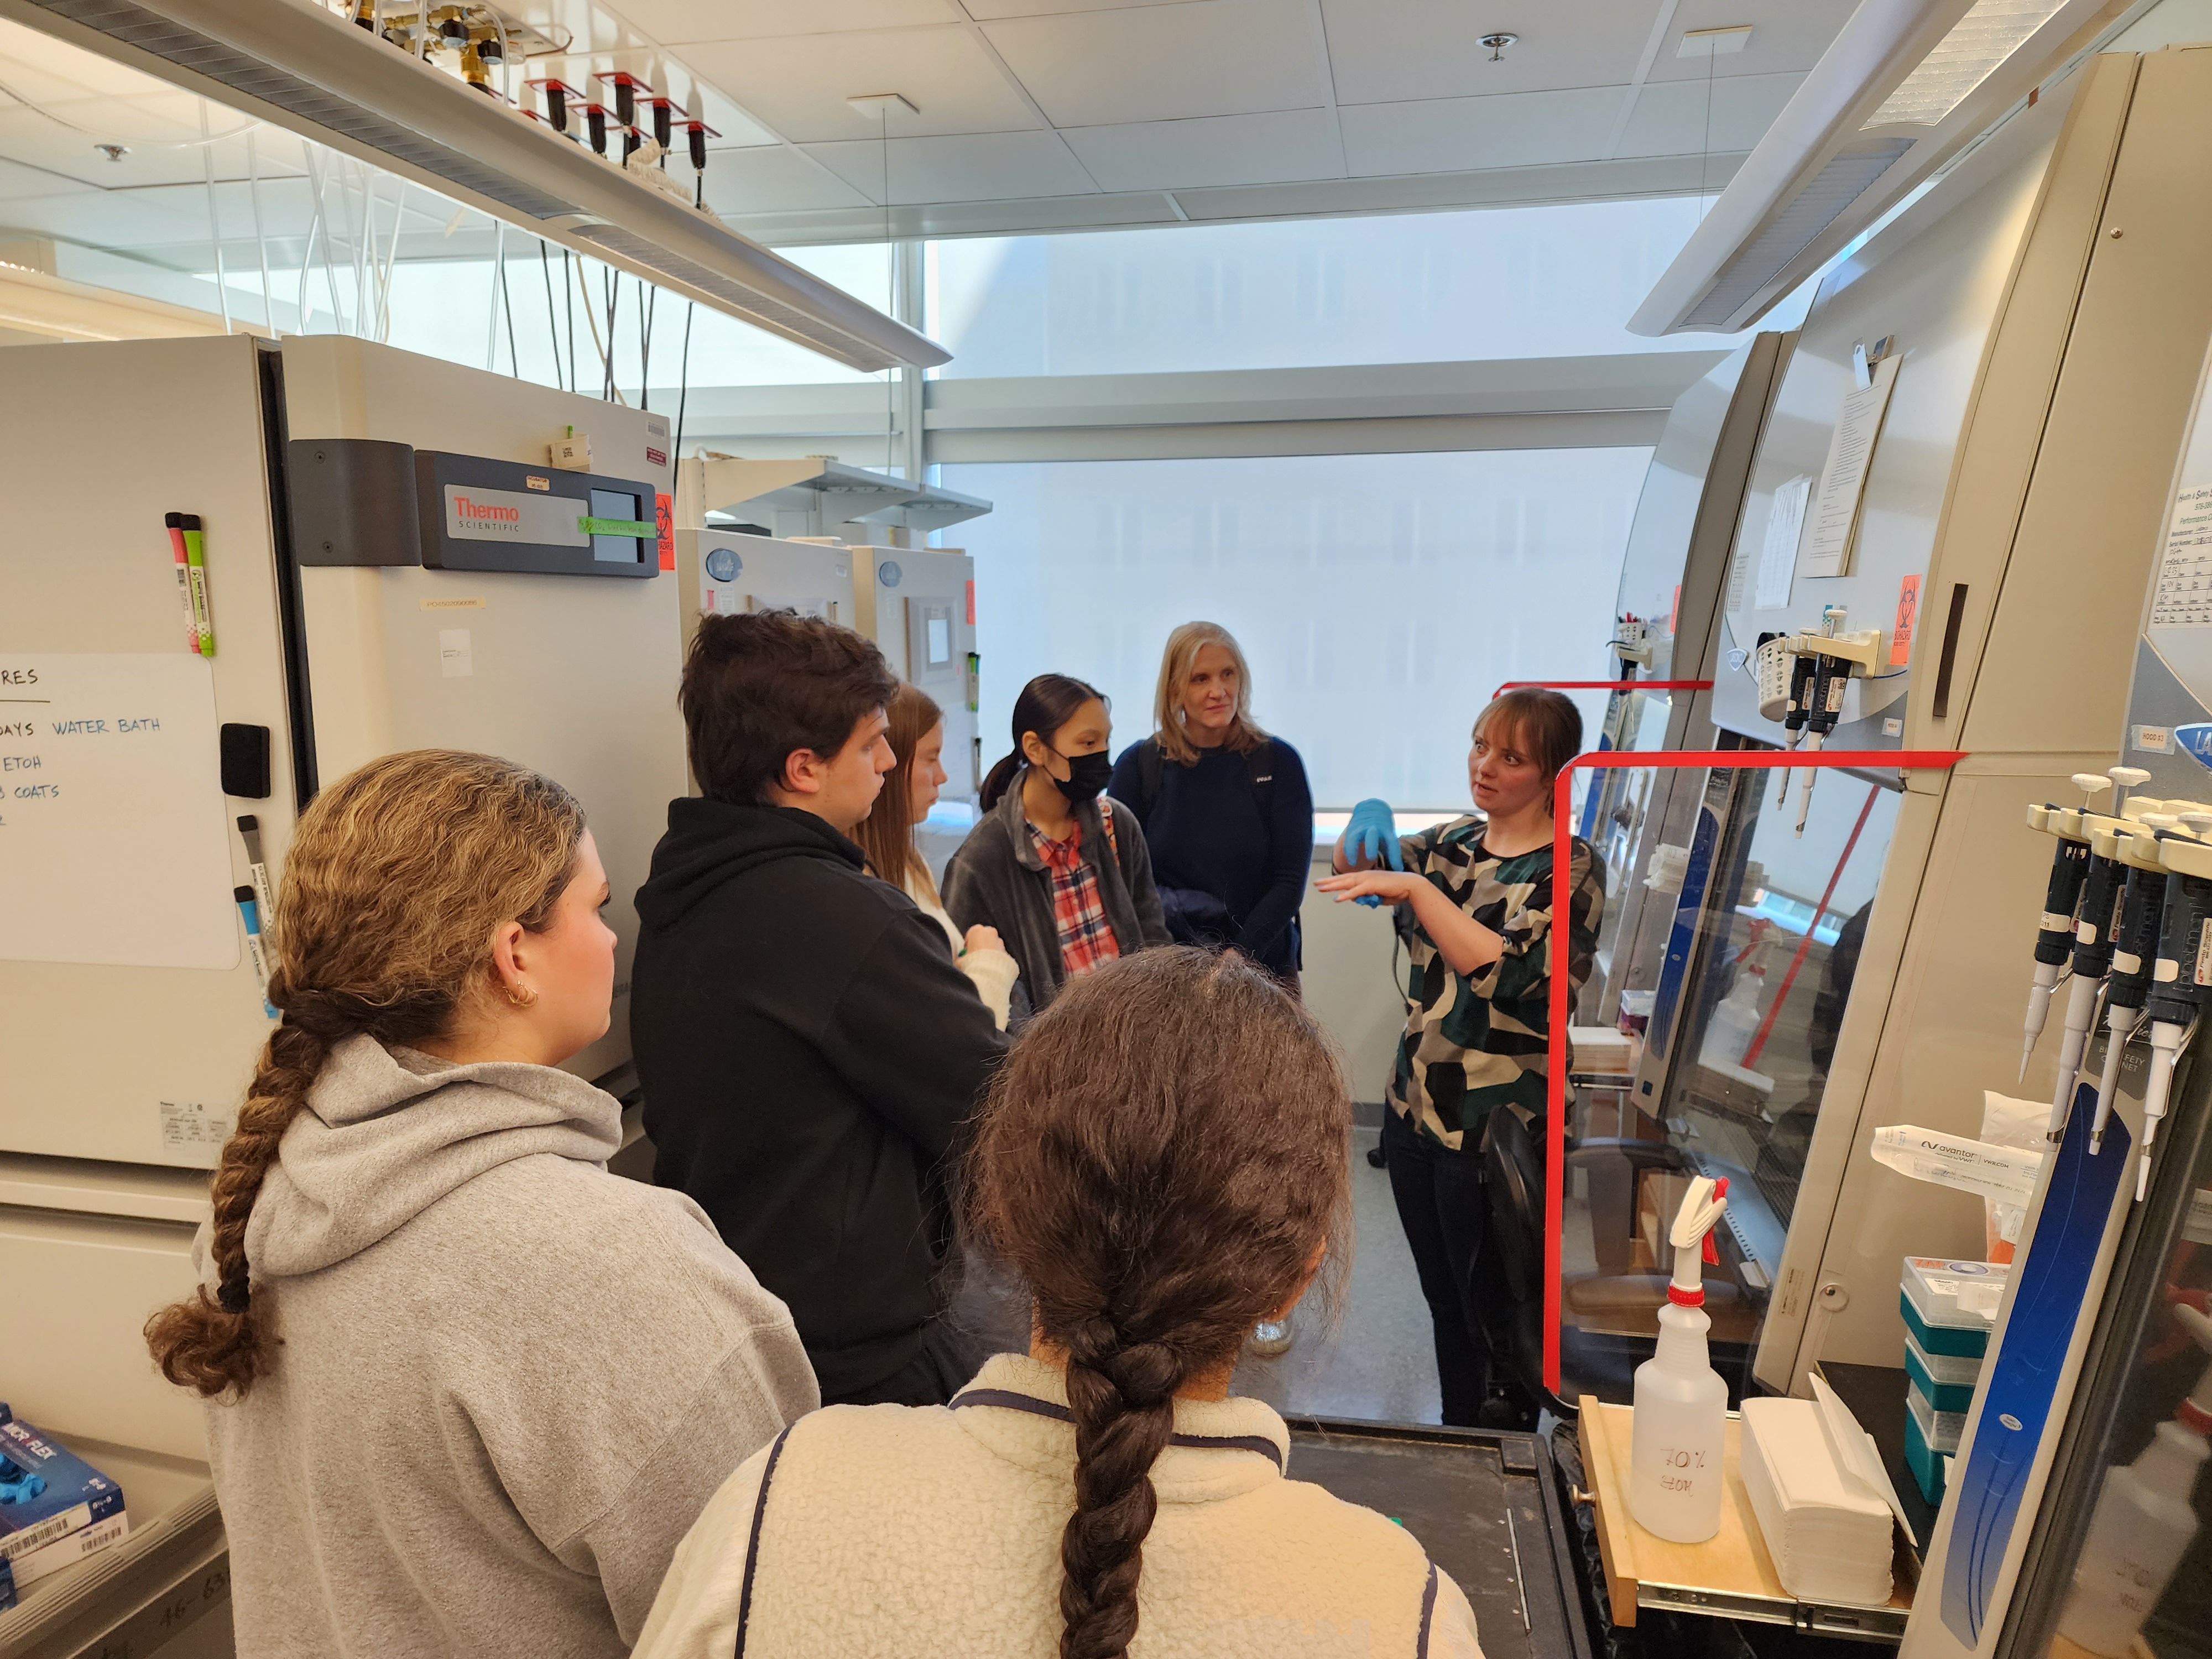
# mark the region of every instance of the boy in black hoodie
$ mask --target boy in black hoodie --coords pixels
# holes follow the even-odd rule
[[[945,1168],[1006,1039],[950,954],[945,933],[897,889],[870,876],[848,832],[866,816],[892,759],[884,709],[897,684],[875,645],[850,629],[782,611],[702,618],[679,692],[700,797],[677,799],[636,903],[641,926],[633,971],[631,1030],[658,1184],[682,1189],[705,1210],[726,1243],[790,1309],[828,1402],[941,1404],[969,1377],[942,1304]]]

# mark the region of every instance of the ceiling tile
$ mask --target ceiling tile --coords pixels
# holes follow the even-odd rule
[[[1096,186],[1056,134],[1042,131],[969,135],[891,141],[888,161],[894,204],[942,203],[1092,193]],[[881,202],[884,158],[881,143],[864,141],[805,146],[809,155],[817,157],[872,201]]]
[[[986,25],[984,33],[1055,125],[1084,126],[1318,106],[1328,99],[1324,66],[1302,0],[1200,0],[1196,3],[1146,6],[1001,20]]]
[[[664,45],[677,46],[693,43],[897,27],[958,21],[958,9],[947,0],[622,0],[620,9],[626,21]]]
[[[1816,63],[1852,12],[1856,0],[1794,0],[1786,6],[1765,0],[1747,4],[1739,0],[1684,0],[1646,79],[1653,82],[1704,81],[1707,76],[1708,58],[1681,58],[1677,52],[1684,31],[1749,23],[1753,31],[1742,52],[1710,59],[1715,81],[1786,71],[1804,72]]]
[[[87,95],[130,96],[167,89],[167,82],[29,27],[9,21],[0,21],[0,63],[8,65],[10,83],[42,100]]]
[[[1715,81],[1709,88],[1704,81],[1645,86],[1614,153],[1620,156],[1741,152],[1754,146],[1802,82],[1801,74],[1780,74]],[[1710,129],[1707,112],[1709,90],[1711,101]]]
[[[1475,6],[1462,0],[1322,0],[1340,104],[1396,101],[1622,84],[1630,81],[1659,13],[1659,0],[1580,0],[1570,8],[1551,0],[1503,0]],[[1479,38],[1495,30],[1513,33],[1521,38],[1493,64]]]
[[[168,93],[141,97],[76,101],[45,106],[76,125],[65,125],[25,106],[0,104],[0,155],[59,176],[102,192],[125,192],[155,185],[205,183],[204,149],[198,143],[196,113],[201,100],[189,94]],[[254,138],[255,162],[264,179],[298,170],[302,147],[290,134],[217,107],[211,112],[215,171],[220,179],[245,180],[249,175],[246,134]],[[112,161],[94,147],[100,142],[119,143],[128,153]]]
[[[748,149],[713,156],[705,176],[707,201],[725,220],[750,214],[810,210],[863,205],[871,200],[823,166],[789,148]]]
[[[1340,110],[1349,167],[1354,177],[1529,166],[1595,159],[1627,94],[1626,88],[1597,88],[1403,103],[1360,105]]]
[[[1281,182],[1340,176],[1340,158],[1334,129],[1327,110],[1318,109],[1068,129],[1063,136],[1103,190],[1111,191],[1157,190]]]
[[[691,46],[685,54],[701,73],[783,137],[796,142],[831,143],[872,137],[877,124],[848,107],[849,96],[897,92],[918,106],[919,113],[895,115],[890,122],[893,137],[1036,129],[1043,125],[967,27],[957,26],[854,33],[838,37],[832,48],[817,38],[789,37]]]
[[[1093,10],[1127,9],[1186,3],[1185,0],[961,0],[969,15],[981,21]]]

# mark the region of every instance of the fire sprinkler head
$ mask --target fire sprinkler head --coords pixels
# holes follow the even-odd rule
[[[1494,63],[1502,61],[1503,52],[1517,43],[1518,34],[1508,32],[1492,32],[1480,38],[1480,45],[1490,49],[1491,55],[1488,61]]]

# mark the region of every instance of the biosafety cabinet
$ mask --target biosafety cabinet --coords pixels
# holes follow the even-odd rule
[[[658,525],[671,483],[665,419],[343,337],[293,337],[278,348],[242,337],[9,348],[0,425],[13,521],[0,554],[0,1255],[15,1328],[0,1394],[23,1417],[119,1465],[135,1534],[222,1547],[203,1465],[202,1405],[154,1372],[139,1330],[148,1314],[193,1284],[188,1249],[206,1208],[206,1182],[271,1021],[254,958],[297,814],[318,788],[378,754],[428,745],[496,753],[545,772],[580,797],[609,875],[618,958],[611,1028],[569,1068],[623,1088],[634,896],[685,771],[676,697],[681,611]],[[572,426],[592,439],[592,471],[551,466],[549,445]],[[198,521],[184,566],[169,526]]]
[[[2169,484],[2212,325],[2212,219],[2184,205],[2212,199],[2212,50],[2097,56],[2007,121],[1832,272],[1779,363],[1730,538],[1702,660],[1673,649],[1668,677],[1712,680],[1711,690],[1675,694],[1665,747],[1916,754],[1923,763],[1790,772],[1705,763],[1592,825],[1631,861],[1613,884],[1634,884],[1610,938],[1603,1017],[1637,1025],[1642,1047],[1623,1085],[1620,1133],[1571,1147],[1561,1297],[1565,1380],[1622,1400],[1633,1363],[1649,1350],[1650,1313],[1624,1286],[1648,1267],[1642,1217],[1665,1210],[1666,1182],[1698,1173],[1731,1176],[1729,1224],[1710,1304],[1717,1362],[1736,1389],[1800,1389],[1814,1359],[1899,1366],[1899,1269],[1906,1253],[1978,1259],[1987,1252],[1980,1202],[1910,1181],[1867,1156],[1873,1129],[1895,1123],[1977,1137],[1986,1091],[2048,1099],[2056,1073],[2056,1024],[2021,1075],[2021,1024],[2051,843],[2022,827],[2028,801],[2079,801],[2069,775],[2113,765]]]

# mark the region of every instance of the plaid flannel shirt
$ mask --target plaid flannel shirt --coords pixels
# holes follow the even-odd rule
[[[1052,841],[1031,824],[1025,825],[1035,849],[1048,869],[1055,923],[1064,965],[1070,977],[1084,974],[1120,956],[1119,943],[1107,919],[1095,873],[1081,859],[1082,830],[1078,823],[1066,841]]]

